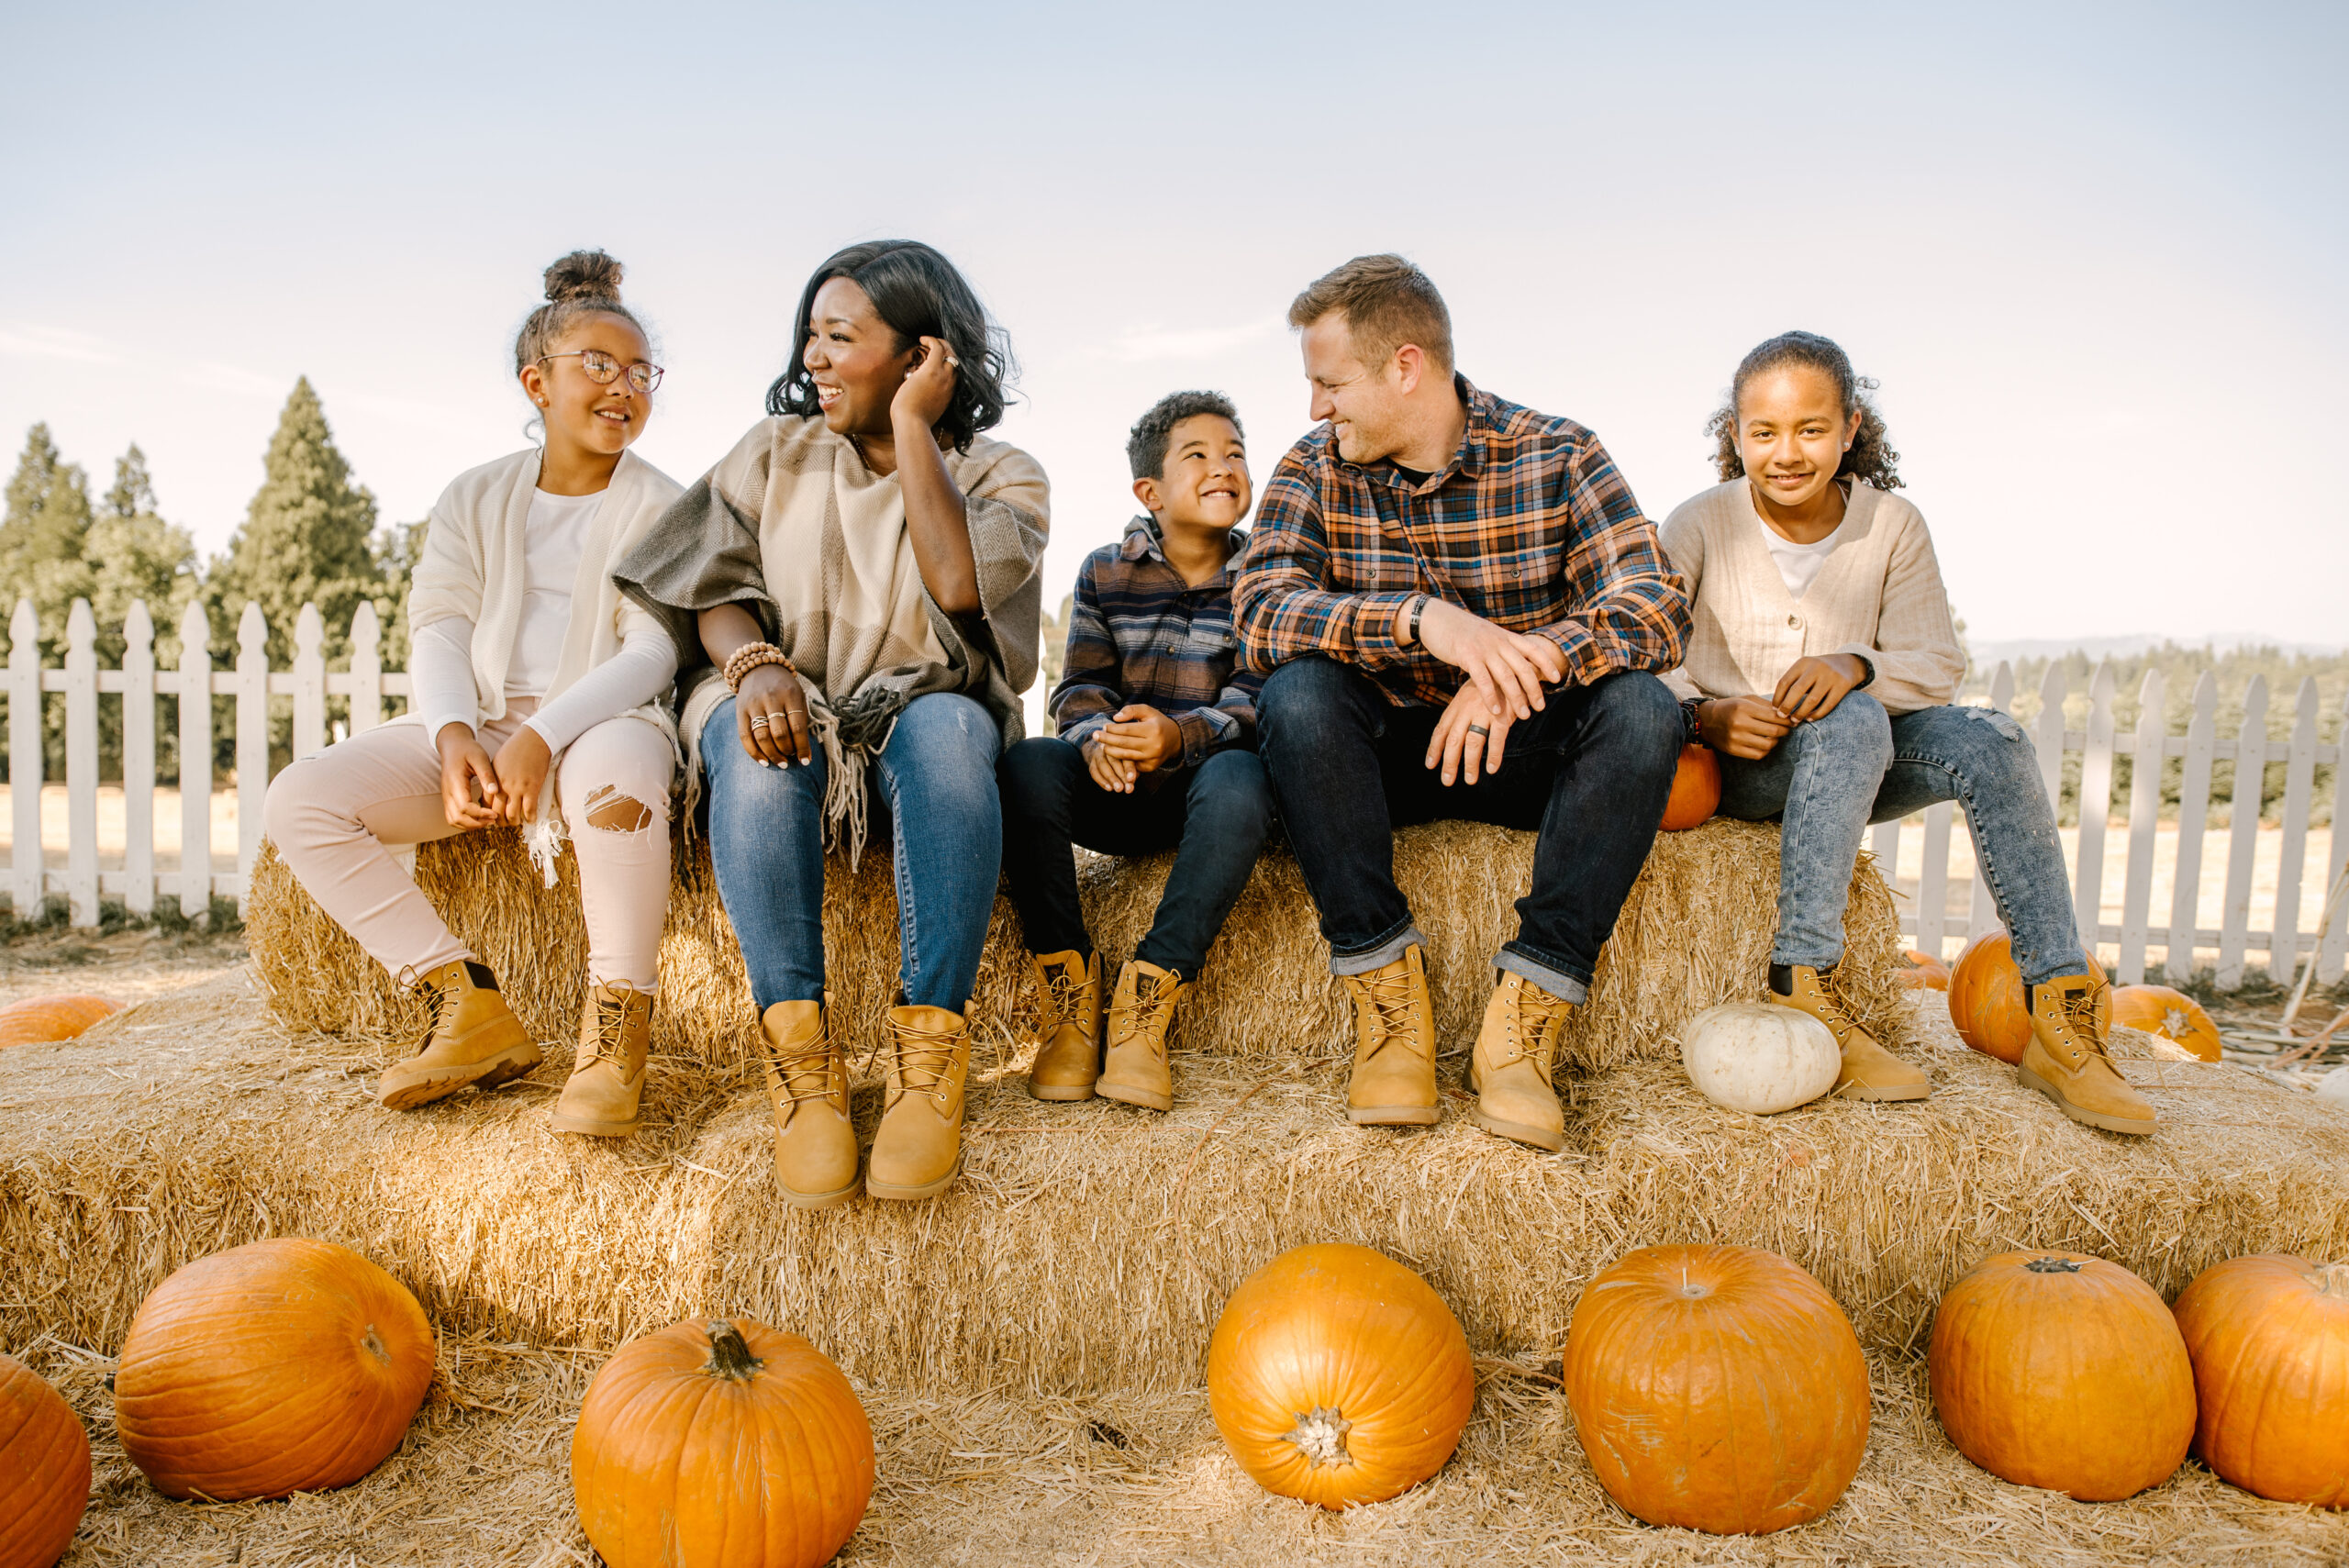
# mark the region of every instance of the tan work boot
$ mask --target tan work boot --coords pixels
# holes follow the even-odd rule
[[[1832,1094],[1844,1098],[1874,1102],[1919,1101],[1931,1095],[1930,1079],[1925,1073],[1887,1052],[1871,1033],[1852,1018],[1835,987],[1832,967],[1823,972],[1808,965],[1788,965],[1790,994],[1778,993],[1775,964],[1767,996],[1768,1002],[1809,1015],[1827,1027],[1841,1049],[1842,1065]]]
[[[1489,1000],[1472,1056],[1469,1081],[1479,1098],[1470,1116],[1478,1127],[1507,1138],[1553,1152],[1563,1147],[1564,1114],[1553,1087],[1553,1062],[1557,1038],[1574,1006],[1514,972],[1505,972]]]
[[[1367,973],[1339,976],[1354,1006],[1356,1019],[1355,1054],[1348,1098],[1348,1120],[1357,1124],[1432,1125],[1441,1118],[1435,1082],[1432,1018],[1420,945],[1414,943],[1397,961]]]
[[[1029,1079],[1030,1093],[1037,1099],[1056,1102],[1081,1101],[1094,1096],[1100,1067],[1103,1017],[1100,955],[1082,957],[1074,950],[1030,957],[1042,1007],[1038,1030],[1040,1041]]]
[[[967,1022],[963,1014],[934,1006],[896,1006],[888,1010],[892,1037],[884,1115],[871,1149],[865,1189],[874,1198],[915,1200],[934,1196],[950,1186],[959,1171],[961,1129],[969,1052]]]
[[[2143,1135],[2154,1131],[2158,1114],[2126,1081],[2106,1055],[2105,1041],[2110,1012],[2110,992],[2107,984],[2090,973],[2061,977],[2026,989],[2031,1004],[2032,1036],[2018,1068],[2020,1082],[2049,1097],[2065,1115],[2078,1122],[2118,1133]]]
[[[575,1064],[550,1119],[553,1130],[598,1137],[624,1137],[637,1130],[640,1095],[647,1069],[652,995],[625,982],[616,985],[595,984],[584,1007]]]
[[[459,959],[418,976],[403,973],[403,984],[425,992],[432,1020],[418,1055],[386,1068],[379,1082],[379,1101],[389,1108],[406,1109],[437,1100],[470,1084],[488,1089],[527,1073],[542,1060],[542,1052],[506,1005],[492,971],[476,960]]]
[[[767,1046],[765,1085],[774,1118],[774,1159],[778,1188],[787,1204],[807,1209],[830,1208],[852,1200],[858,1190],[858,1152],[850,1113],[846,1062],[829,1038],[822,1005],[813,1000],[777,1002],[765,1009],[761,1021]]]
[[[1107,1060],[1098,1084],[1098,1093],[1104,1097],[1160,1111],[1172,1109],[1172,1082],[1165,1039],[1176,1006],[1190,989],[1178,973],[1136,959],[1123,965],[1107,1020]]]

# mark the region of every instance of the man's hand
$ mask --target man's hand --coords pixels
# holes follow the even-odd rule
[[[1508,729],[1515,721],[1508,713],[1492,714],[1474,685],[1463,685],[1448,704],[1431,738],[1424,765],[1431,769],[1441,768],[1441,782],[1448,787],[1464,775],[1468,784],[1478,783],[1480,776],[1498,772]]]
[[[503,817],[507,822],[517,827],[534,819],[542,788],[552,762],[551,750],[537,731],[525,723],[500,749],[494,763],[504,799]]]
[[[1419,613],[1417,641],[1436,658],[1463,671],[1488,712],[1489,722],[1526,718],[1544,706],[1543,684],[1563,682],[1567,672],[1563,652],[1547,639],[1513,632],[1446,601],[1430,597]]]
[[[443,725],[435,740],[441,762],[441,792],[445,819],[455,828],[490,828],[502,820],[504,800],[495,766],[471,726],[458,721]]]
[[[1080,751],[1086,763],[1089,774],[1098,786],[1112,793],[1131,793],[1139,773],[1131,763],[1113,756],[1102,747],[1100,733],[1097,732],[1085,737],[1080,744]]]
[[[1699,730],[1704,742],[1717,751],[1746,760],[1763,760],[1792,728],[1792,721],[1785,717],[1773,701],[1754,695],[1706,701],[1698,708]]]
[[[1148,773],[1180,762],[1184,749],[1181,732],[1174,721],[1161,711],[1146,704],[1128,704],[1112,715],[1112,722],[1097,733],[1102,748],[1113,758],[1129,764],[1137,773]]]
[[[1772,701],[1781,713],[1791,721],[1801,722],[1824,717],[1866,678],[1867,669],[1857,656],[1846,653],[1802,657],[1787,669],[1778,684]]]

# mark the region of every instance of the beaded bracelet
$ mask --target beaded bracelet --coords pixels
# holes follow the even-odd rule
[[[752,669],[767,665],[779,665],[787,672],[796,674],[796,667],[787,656],[771,643],[761,641],[740,646],[727,662],[720,673],[730,691],[739,692],[740,684]]]

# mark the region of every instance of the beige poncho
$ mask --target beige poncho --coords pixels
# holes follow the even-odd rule
[[[977,616],[950,617],[935,604],[922,582],[907,531],[900,482],[868,469],[855,445],[814,417],[778,416],[756,424],[735,449],[672,506],[614,573],[620,590],[662,619],[680,651],[681,730],[694,789],[703,727],[729,694],[701,646],[696,617],[703,608],[740,602],[798,670],[829,770],[825,816],[834,841],[858,853],[863,839],[864,762],[886,743],[896,717],[915,696],[959,692],[978,700],[998,722],[1007,747],[1025,736],[1019,695],[1038,675],[1042,595],[1039,570],[1048,534],[1049,489],[1041,466],[1016,447],[982,439],[943,457],[963,495],[982,607]]]

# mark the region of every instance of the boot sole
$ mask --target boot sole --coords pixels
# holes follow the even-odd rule
[[[829,1209],[847,1205],[859,1195],[862,1184],[854,1179],[846,1186],[829,1194],[804,1194],[784,1185],[778,1181],[778,1194],[787,1205],[798,1209],[810,1211]]]
[[[529,1073],[543,1061],[543,1053],[534,1042],[524,1042],[480,1062],[426,1070],[409,1076],[400,1076],[398,1068],[387,1069],[379,1083],[379,1102],[389,1109],[410,1109],[440,1099],[468,1086],[490,1089]]]
[[[1357,1125],[1436,1125],[1441,1119],[1441,1106],[1397,1106],[1350,1107],[1347,1114],[1349,1122]]]
[[[1892,1088],[1849,1086],[1833,1091],[1831,1097],[1874,1103],[1893,1103],[1920,1101],[1929,1098],[1931,1094],[1930,1084],[1908,1088]]]
[[[904,1187],[876,1183],[868,1176],[864,1184],[867,1195],[876,1199],[894,1201],[919,1201],[939,1195],[947,1190],[959,1178],[963,1161],[959,1155],[954,1166],[945,1176],[920,1186]]]
[[[2017,1073],[2022,1084],[2047,1097],[2067,1118],[2082,1124],[2123,1135],[2144,1136],[2155,1131],[2158,1120],[2133,1120],[2112,1117],[2081,1108],[2067,1100],[2056,1086],[2019,1064]]]
[[[1472,1108],[1470,1114],[1473,1123],[1488,1132],[1553,1153],[1563,1149],[1564,1142],[1563,1132],[1502,1119],[1489,1115],[1480,1108]]]
[[[558,1132],[595,1137],[618,1138],[630,1136],[636,1132],[640,1124],[638,1119],[618,1122],[567,1116],[558,1113],[551,1113],[550,1121],[551,1129]]]
[[[1083,1101],[1096,1096],[1097,1089],[1095,1085],[1060,1085],[1038,1084],[1031,1079],[1028,1086],[1031,1097],[1041,1101],[1062,1103]]]
[[[1102,1097],[1121,1103],[1162,1112],[1170,1111],[1173,1104],[1171,1094],[1162,1095],[1135,1086],[1120,1084],[1102,1084],[1097,1086],[1097,1093]]]

